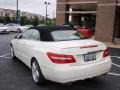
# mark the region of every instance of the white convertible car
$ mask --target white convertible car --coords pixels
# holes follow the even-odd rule
[[[92,78],[97,76],[107,74],[109,71],[111,67],[111,61],[109,51],[105,44],[102,43],[94,40],[87,39],[73,28],[69,27],[61,26],[53,26],[47,27],[44,26],[40,27],[35,27],[31,28],[23,33],[17,37],[15,35],[15,39],[11,41],[11,52],[12,58],[18,57],[16,58],[18,58],[23,62],[31,69],[34,82],[38,84],[44,84],[46,80],[50,80],[56,82],[62,83],[73,82],[79,80],[83,80],[88,78]]]

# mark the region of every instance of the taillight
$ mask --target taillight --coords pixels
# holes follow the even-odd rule
[[[110,55],[108,48],[105,50],[104,49],[103,57],[111,56]]]
[[[71,55],[69,55],[57,54],[49,52],[47,54],[50,59],[53,63],[60,64],[74,63],[76,62],[75,58]]]

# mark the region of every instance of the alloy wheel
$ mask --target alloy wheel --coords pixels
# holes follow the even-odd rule
[[[39,81],[39,69],[37,68],[39,68],[36,62],[33,62],[32,65],[32,74],[33,78],[36,83]]]
[[[14,55],[14,51],[12,46],[11,48],[11,56],[13,59]]]

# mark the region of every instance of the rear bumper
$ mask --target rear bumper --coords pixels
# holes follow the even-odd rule
[[[50,69],[46,68],[42,68],[42,71],[45,78],[52,81],[62,83],[72,82],[71,81],[73,82],[79,80],[83,80],[89,78],[95,77],[109,72],[110,69],[112,64],[110,59],[108,62],[108,59],[107,61],[101,62],[94,64],[87,65],[75,66],[67,68]]]

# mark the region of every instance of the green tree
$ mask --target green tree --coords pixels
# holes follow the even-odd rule
[[[20,24],[22,25],[26,25],[27,23],[27,17],[25,16],[21,16],[20,19]]]
[[[31,25],[32,23],[32,21],[27,18],[26,21],[26,25]]]
[[[46,20],[44,19],[43,18],[40,22],[40,24],[46,24]]]
[[[55,19],[48,18],[47,23],[48,26],[55,25]]]
[[[5,23],[11,23],[12,22],[10,17],[7,15],[5,17]]]
[[[4,23],[4,17],[0,17],[0,23]]]
[[[35,26],[39,25],[39,18],[37,17],[36,16],[33,20],[33,26]]]
[[[12,23],[16,23],[16,17],[12,17],[11,20]]]

